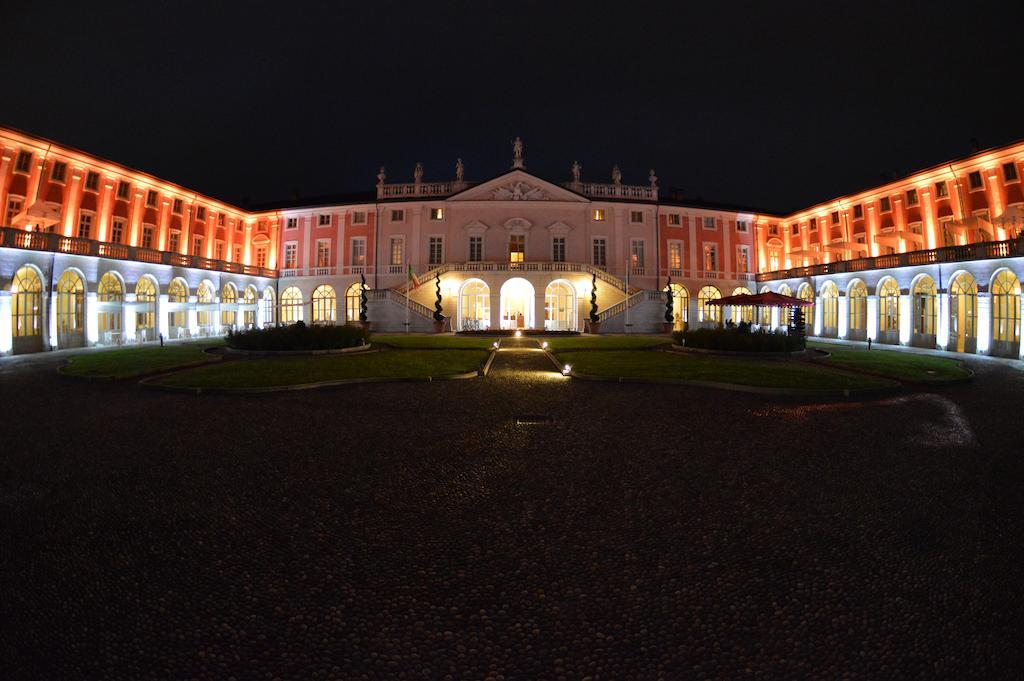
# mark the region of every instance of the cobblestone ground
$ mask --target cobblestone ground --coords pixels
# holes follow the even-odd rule
[[[684,388],[574,382],[543,371],[536,354],[504,357],[491,378],[475,381],[375,385],[251,398],[171,395],[141,390],[130,383],[85,384],[54,376],[54,358],[0,361],[0,401],[5,408],[0,469],[0,655],[4,679],[348,679],[1021,678],[1024,508],[1020,410],[1024,373],[990,361],[972,360],[980,378],[970,385],[856,405],[766,402],[753,396]]]

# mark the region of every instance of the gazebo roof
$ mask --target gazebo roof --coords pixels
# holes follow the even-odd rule
[[[741,294],[708,301],[708,305],[735,306],[786,307],[808,307],[814,304],[810,301],[771,292],[756,294]]]

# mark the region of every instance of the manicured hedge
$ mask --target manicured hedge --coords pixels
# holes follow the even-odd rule
[[[466,330],[457,332],[457,335],[464,336],[514,336],[516,330],[512,329],[490,329],[486,330]],[[520,329],[523,336],[579,336],[581,332],[575,331],[554,331],[539,329]]]
[[[702,328],[673,332],[674,343],[690,348],[742,352],[791,352],[803,349],[803,341],[796,336],[791,336],[778,330],[774,332],[765,330],[752,331],[746,323],[740,325],[715,328]]]
[[[253,351],[294,351],[339,349],[363,345],[367,342],[368,334],[364,328],[354,325],[316,325],[308,326],[300,321],[290,325],[229,332],[225,339],[229,347],[240,350]]]

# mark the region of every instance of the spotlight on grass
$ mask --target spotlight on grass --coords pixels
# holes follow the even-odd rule
[[[542,349],[545,349],[545,351],[548,347],[548,343],[547,341],[543,341],[541,345]]]
[[[572,368],[570,364],[565,364],[562,370],[562,375],[566,376],[570,375]]]
[[[499,345],[499,343],[500,342],[496,341],[492,343],[494,349],[498,349]]]
[[[522,336],[522,334],[521,330],[516,330],[514,336],[517,337],[517,338]]]

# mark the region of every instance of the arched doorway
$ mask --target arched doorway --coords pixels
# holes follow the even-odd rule
[[[43,350],[42,325],[42,283],[38,271],[27,265],[18,269],[13,277],[11,289],[12,353],[17,354],[37,352]]]
[[[662,291],[667,292],[671,287],[672,295],[672,322],[674,331],[685,331],[688,320],[688,303],[689,297],[688,290],[682,284],[672,283]]]
[[[698,301],[699,321],[706,326],[714,326],[721,322],[722,316],[722,310],[721,306],[715,305],[709,305],[710,301],[720,299],[722,296],[720,290],[713,286],[708,285],[701,288],[698,295]]]
[[[250,284],[244,289],[243,312],[243,327],[247,329],[256,328],[257,311],[258,295],[256,287]]]
[[[578,323],[578,317],[576,300],[574,288],[565,280],[556,280],[547,285],[545,293],[545,312],[544,329],[552,331],[576,331]]]
[[[225,333],[229,330],[233,329],[236,324],[237,316],[237,290],[233,283],[228,282],[222,286],[221,305],[221,325]]]
[[[288,287],[281,294],[280,312],[281,322],[284,324],[289,325],[302,320],[302,309],[303,303],[301,291],[296,287]]]
[[[866,340],[867,302],[868,290],[865,283],[859,279],[853,281],[847,290],[848,306],[848,320],[847,339],[854,340]]]
[[[168,287],[168,334],[171,339],[185,338],[188,334],[187,306],[189,294],[187,283],[181,278],[174,278]]]
[[[208,336],[213,334],[215,315],[215,290],[212,284],[208,281],[204,280],[199,285],[197,291],[197,324],[199,328],[199,334],[202,336]]]
[[[976,327],[978,291],[977,284],[974,278],[969,272],[964,271],[954,275],[949,287],[949,336],[948,349],[953,351],[971,353],[976,353],[977,333]]]
[[[124,286],[120,277],[112,271],[108,271],[101,278],[97,288],[98,324],[98,341],[104,345],[113,345],[121,343],[124,293]]]
[[[993,276],[990,286],[992,305],[992,339],[990,351],[992,355],[1015,358],[1019,357],[1020,339],[1020,307],[1021,285],[1019,280],[1013,272],[1005,268],[1000,270]]]
[[[277,320],[277,311],[275,303],[275,292],[273,288],[269,286],[264,289],[262,300],[262,323],[266,326],[271,326],[276,324]]]
[[[336,322],[337,316],[337,303],[335,290],[331,285],[323,284],[314,289],[312,293],[312,315],[311,319],[313,324],[328,324],[332,325]]]
[[[362,282],[356,282],[347,287],[345,295],[346,323],[353,323],[359,321],[359,317],[361,302]]]
[[[501,329],[525,329],[534,328],[535,291],[533,285],[525,279],[517,277],[508,280],[501,286],[500,295]]]
[[[912,288],[913,322],[911,345],[926,348],[934,348],[936,343],[937,291],[934,281],[929,275],[922,275],[915,282]]]
[[[463,284],[459,296],[459,308],[458,329],[464,331],[485,330],[490,328],[490,295],[489,286],[480,279],[470,279]]]
[[[828,281],[821,287],[821,305],[822,325],[821,336],[836,338],[838,335],[838,309],[839,293],[837,285],[833,281]]]
[[[146,274],[137,281],[136,290],[135,318],[136,324],[136,338],[137,342],[151,341],[156,339],[156,313],[157,285],[155,280]]]
[[[82,276],[75,270],[69,269],[62,274],[57,283],[56,316],[57,338],[59,348],[83,347],[85,343],[85,286]]]
[[[877,342],[889,344],[899,344],[900,317],[899,310],[900,287],[894,278],[886,277],[879,285],[877,290],[878,300],[878,323]]]

